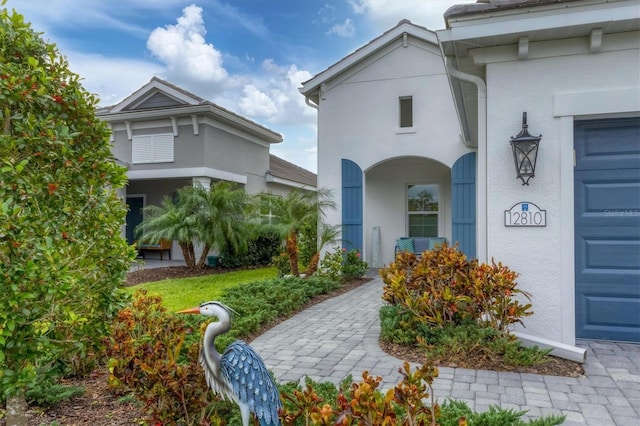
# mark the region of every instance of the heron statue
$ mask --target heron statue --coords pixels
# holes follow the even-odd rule
[[[210,301],[202,304],[198,307],[182,310],[177,313],[192,314],[199,314],[217,318],[218,322],[212,322],[207,326],[205,331],[200,354],[200,363],[205,373],[206,381],[213,393],[235,402],[240,408],[243,426],[249,426],[250,414],[254,413],[258,419],[260,426],[281,426],[278,412],[281,407],[280,395],[277,387],[260,356],[246,343],[242,341],[236,341],[228,346],[222,355],[215,349],[214,342],[216,337],[229,331],[231,326],[231,315],[232,309],[218,301]]]

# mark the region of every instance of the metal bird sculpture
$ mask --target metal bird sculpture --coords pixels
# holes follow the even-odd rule
[[[235,402],[240,408],[243,426],[249,426],[250,413],[254,413],[258,419],[261,426],[281,426],[278,412],[281,407],[280,395],[276,385],[259,355],[246,343],[242,341],[236,341],[227,347],[222,355],[215,349],[214,342],[216,337],[229,331],[231,324],[231,308],[217,301],[202,303],[199,307],[183,310],[178,313],[193,314],[199,314],[217,318],[218,322],[211,322],[206,328],[200,354],[200,363],[205,373],[206,381],[213,393]]]

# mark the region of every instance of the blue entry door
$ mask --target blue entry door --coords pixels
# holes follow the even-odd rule
[[[576,314],[576,337],[583,338],[640,342],[640,118],[577,121],[574,127],[574,144],[576,160],[574,175]]]

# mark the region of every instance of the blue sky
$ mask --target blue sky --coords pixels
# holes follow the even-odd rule
[[[198,1],[168,0],[8,0],[6,7],[17,9],[47,41],[55,43],[69,61],[73,71],[81,76],[86,89],[99,96],[102,105],[115,104],[157,76],[283,134],[284,142],[272,146],[271,153],[316,172],[316,112],[304,104],[304,98],[297,90],[299,85],[406,18],[435,31],[444,27],[443,12],[454,4],[469,3],[475,0],[205,0]]]

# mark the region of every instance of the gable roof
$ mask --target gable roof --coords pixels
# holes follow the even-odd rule
[[[317,174],[298,166],[272,154],[271,153],[269,159],[270,164],[267,173],[267,181],[272,182],[309,189],[315,189],[317,186]]]
[[[99,118],[109,123],[131,121],[142,121],[152,119],[203,115],[259,138],[269,143],[278,143],[283,141],[282,135],[260,124],[185,90],[166,81],[154,76],[149,82],[115,105],[100,108],[95,112]]]
[[[312,98],[317,105],[318,95],[322,84],[351,68],[377,52],[400,38],[405,34],[409,35],[437,46],[438,44],[436,33],[424,27],[413,24],[410,20],[404,19],[399,22],[396,26],[388,30],[378,37],[353,52],[307,81],[302,83],[303,87],[298,90],[307,98]]]
[[[110,107],[110,112],[118,112],[128,110],[141,109],[145,109],[144,102],[155,96],[160,96],[172,101],[173,106],[186,105],[198,105],[204,103],[206,100],[198,96],[170,83],[155,76],[149,82],[114,106]]]

